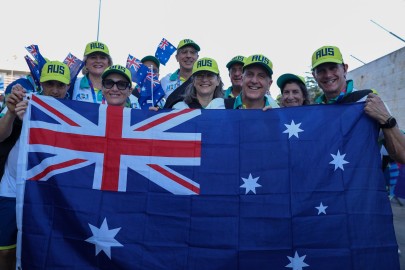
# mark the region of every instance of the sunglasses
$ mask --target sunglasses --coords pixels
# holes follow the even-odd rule
[[[110,89],[114,87],[115,84],[119,90],[125,90],[130,87],[130,83],[126,81],[116,81],[116,82],[110,79],[107,79],[102,81],[102,85],[107,89]]]
[[[215,73],[209,72],[199,72],[194,75],[197,80],[201,80],[206,77],[208,80],[212,80],[212,79],[216,78],[217,75]]]

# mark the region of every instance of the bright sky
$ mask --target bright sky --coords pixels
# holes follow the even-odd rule
[[[318,48],[324,45],[335,45],[341,49],[344,59],[349,65],[350,71],[364,64],[349,55],[368,63],[403,47],[405,43],[396,38],[370,21],[375,21],[390,31],[405,39],[405,0],[386,0],[382,1],[354,0],[327,1],[323,0],[266,0],[206,0],[202,2],[182,0],[161,0],[147,1],[125,0],[101,0],[101,12],[99,40],[107,44],[115,64],[125,65],[128,54],[140,58],[153,53],[163,36],[176,46],[181,39],[190,38],[201,46],[200,57],[212,57],[218,62],[225,87],[229,86],[230,82],[225,64],[235,55],[265,54],[274,64],[274,82],[270,89],[274,98],[280,92],[275,82],[282,73],[293,73],[304,76],[310,69],[311,55]],[[0,47],[0,68],[19,70],[28,70],[23,57],[28,53],[24,47],[36,43],[44,56],[52,60],[63,60],[69,52],[82,59],[86,43],[97,39],[97,28],[99,0],[70,0],[66,1],[54,0],[6,0],[2,4],[0,20],[2,39]],[[161,67],[161,77],[176,70],[178,65],[173,54],[168,64]]]

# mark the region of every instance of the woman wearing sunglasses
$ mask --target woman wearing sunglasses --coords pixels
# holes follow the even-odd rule
[[[219,71],[217,63],[214,59],[208,58],[202,58],[194,63],[192,71],[191,83],[185,90],[184,100],[177,103],[173,106],[173,109],[193,108],[202,109],[225,109],[223,95],[223,83],[219,74]]]
[[[120,65],[113,65],[108,68],[103,72],[102,77],[102,89],[103,97],[108,105],[116,106],[131,107],[131,105],[128,98],[131,94],[132,90],[131,83],[131,75],[130,71],[126,68]],[[137,104],[136,108],[140,108],[139,104]]]

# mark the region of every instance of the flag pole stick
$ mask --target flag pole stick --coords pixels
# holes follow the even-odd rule
[[[150,68],[152,77],[151,75],[151,93],[152,103],[152,107],[156,106],[154,104],[153,91],[154,93],[153,88],[153,84],[154,76],[153,71],[153,67],[151,64]]]
[[[405,42],[405,40],[394,33],[385,28],[379,24],[372,20],[369,20],[378,26],[382,29],[384,30],[398,39],[404,42]]]
[[[101,4],[101,0],[99,0],[99,8],[98,17],[98,21],[97,36],[97,41],[99,41],[99,36],[100,22],[100,18]]]
[[[352,55],[350,55],[350,56],[363,64],[367,64],[358,58]]]

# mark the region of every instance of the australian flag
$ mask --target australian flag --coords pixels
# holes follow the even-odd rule
[[[27,50],[34,58],[37,62],[38,67],[40,74],[42,70],[42,69],[46,62],[46,60],[42,55],[39,50],[38,46],[36,45],[30,45],[24,48],[28,49]]]
[[[275,109],[265,112],[258,110],[196,110],[190,109],[155,112],[45,97],[33,96],[26,114],[19,145],[17,211],[19,232],[17,267],[24,269],[261,269],[325,270],[399,269],[398,249],[393,226],[393,218],[381,168],[378,141],[378,125],[363,113],[364,103],[341,105],[317,105]]]
[[[154,73],[149,69],[148,73],[147,74],[146,79],[141,87],[140,96],[138,100],[139,103],[142,109],[147,109],[152,106],[156,106],[159,102],[165,95],[165,93],[158,78],[158,74]]]
[[[40,83],[40,72],[39,67],[27,54],[24,58],[30,70],[30,73],[34,83],[36,84],[35,88],[39,89]]]
[[[136,83],[141,87],[143,86],[145,80],[148,73],[148,67],[144,66],[141,61],[130,54],[129,54],[127,59],[126,68],[128,68],[129,69],[131,73],[132,81]]]
[[[162,39],[157,48],[155,53],[155,57],[157,57],[161,64],[162,63],[164,66],[167,63],[171,56],[176,50],[176,49],[167,39],[163,38]]]
[[[76,80],[79,73],[82,69],[84,65],[84,62],[78,58],[73,55],[74,54],[69,53],[63,62],[69,67],[70,73],[70,87],[68,90],[67,94],[70,100],[73,94],[74,86]]]

